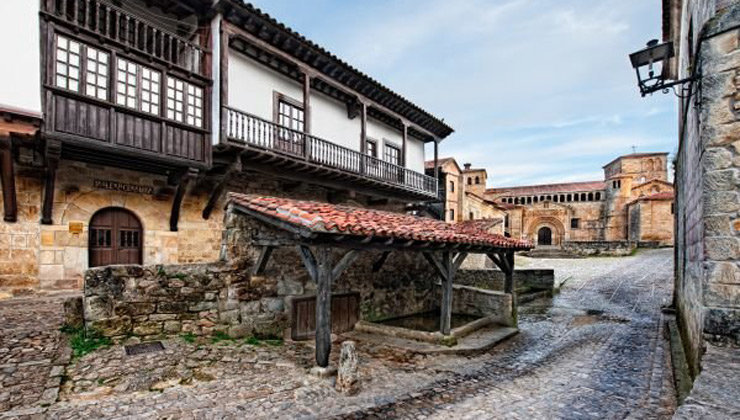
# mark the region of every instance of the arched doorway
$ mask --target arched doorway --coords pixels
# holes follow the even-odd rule
[[[89,228],[89,266],[92,267],[116,264],[142,264],[143,233],[142,226],[138,218],[131,212],[125,209],[116,207],[110,207],[99,210],[91,217]]]
[[[540,246],[548,246],[552,245],[552,230],[548,227],[541,227],[538,231],[538,239],[537,244]]]

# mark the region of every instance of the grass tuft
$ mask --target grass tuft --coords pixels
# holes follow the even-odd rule
[[[212,343],[214,344],[225,341],[232,341],[235,339],[228,334],[222,331],[215,331],[212,336]]]
[[[85,330],[83,327],[74,327],[65,325],[60,328],[60,331],[68,335],[71,349],[72,348],[74,357],[79,358],[100,348],[109,347],[112,343],[110,338],[103,336],[99,331],[92,329]]]
[[[191,332],[189,332],[187,333],[181,334],[180,337],[186,342],[191,344],[195,342],[197,338],[198,337]]]

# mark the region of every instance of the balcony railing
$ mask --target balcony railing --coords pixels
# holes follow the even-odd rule
[[[314,136],[290,129],[233,108],[227,108],[227,134],[229,138],[242,141],[250,145],[310,162],[319,165],[333,168],[367,177],[432,197],[436,196],[438,181],[434,178],[336,144]]]
[[[132,15],[120,8],[101,0],[44,0],[44,11],[52,17],[72,25],[77,29],[88,33],[93,36],[104,37],[126,49],[131,49],[155,58],[188,72],[204,75],[203,63],[207,51],[197,43],[175,34]]]

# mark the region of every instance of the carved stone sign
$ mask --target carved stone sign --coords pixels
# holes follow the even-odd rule
[[[125,192],[129,193],[148,194],[152,194],[154,190],[152,186],[141,185],[124,183],[113,181],[95,179],[93,182],[93,186],[96,188],[108,190]]]

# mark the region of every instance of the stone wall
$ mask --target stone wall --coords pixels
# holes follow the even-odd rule
[[[512,295],[497,291],[488,290],[455,284],[453,289],[452,312],[456,314],[464,314],[482,317],[491,317],[497,323],[507,326],[516,326],[512,314]]]
[[[590,256],[596,255],[619,256],[625,256],[631,254],[637,244],[629,241],[590,241],[578,242],[572,241],[570,242],[566,242],[563,246],[564,249],[579,255]]]
[[[695,375],[699,370],[705,341],[740,343],[740,270],[737,263],[740,252],[740,216],[738,212],[740,208],[740,143],[737,138],[740,131],[740,44],[740,31],[732,28],[740,18],[740,2],[691,1],[687,3],[682,16],[682,33],[678,45],[678,77],[683,78],[689,76],[689,50],[696,51],[698,43],[690,46],[686,41],[689,22],[693,22],[694,34],[703,34],[699,56],[702,76],[700,105],[696,105],[697,95],[693,96],[691,103],[680,103],[682,133],[676,163],[677,208],[676,269],[675,303],[677,308],[679,325],[689,364]],[[711,20],[718,5],[729,7]]]
[[[469,286],[482,289],[498,291],[503,291],[505,277],[504,273],[498,270],[490,269],[481,269],[477,270],[467,269],[460,269],[455,278],[455,283],[461,285]],[[513,278],[517,290],[553,290],[554,284],[554,270],[550,269],[523,269],[519,270],[515,270]]]

